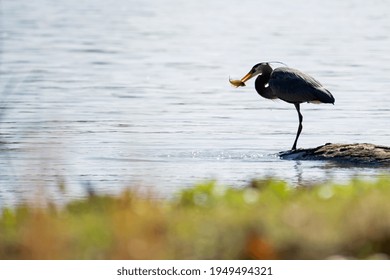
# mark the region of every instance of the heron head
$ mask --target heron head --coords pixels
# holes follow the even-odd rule
[[[261,62],[263,63],[259,63],[253,66],[251,70],[240,80],[243,82],[245,82],[250,79],[258,75],[262,75],[265,73],[271,73],[272,71],[272,69],[268,62]]]

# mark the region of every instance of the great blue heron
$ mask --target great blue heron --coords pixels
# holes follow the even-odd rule
[[[334,104],[335,100],[331,93],[326,89],[316,80],[310,76],[298,70],[287,67],[279,67],[274,69],[271,67],[269,62],[263,62],[253,66],[251,70],[240,80],[229,80],[235,87],[244,86],[246,81],[258,75],[255,81],[255,88],[259,95],[268,99],[280,99],[286,102],[294,104],[299,116],[299,124],[295,140],[291,150],[296,150],[297,141],[302,130],[302,123],[303,117],[300,111],[300,103],[308,102],[311,103],[330,103]]]

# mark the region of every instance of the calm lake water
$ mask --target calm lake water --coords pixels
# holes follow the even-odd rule
[[[315,147],[328,142],[337,143],[366,142],[390,146],[390,10],[388,1],[328,1],[248,0],[244,1],[116,0],[74,0],[62,1],[40,0],[2,0],[0,6],[1,17],[0,92],[0,205],[16,203],[42,189],[56,200],[85,195],[88,185],[98,192],[118,193],[126,186],[140,186],[153,189],[160,196],[170,196],[178,190],[204,180],[212,179],[239,187],[254,178],[274,176],[295,185],[328,180],[347,181],[355,175],[366,177],[389,173],[389,169],[341,168],[325,162],[280,161],[276,153],[291,148],[298,124],[297,112],[291,104],[266,100],[257,95],[251,79],[245,88],[235,89],[228,84],[228,77],[241,78],[257,62],[278,60],[312,75],[331,91],[336,99],[335,105],[302,104],[304,127],[297,147]],[[65,194],[59,194],[58,186],[63,181],[66,186]]]

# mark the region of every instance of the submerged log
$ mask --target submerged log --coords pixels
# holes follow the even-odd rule
[[[335,144],[329,143],[315,148],[291,150],[278,153],[281,159],[298,160],[327,160],[342,164],[362,165],[379,166],[383,166],[390,167],[390,147],[374,145],[374,144],[363,143],[349,144]]]

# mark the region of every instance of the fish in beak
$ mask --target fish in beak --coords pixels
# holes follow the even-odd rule
[[[229,82],[235,87],[241,87],[246,86],[244,82],[241,80],[233,80],[229,78]]]
[[[245,75],[242,79],[238,80],[233,80],[229,78],[229,82],[234,86],[237,87],[241,87],[246,86],[245,83],[248,80],[254,76],[253,73],[254,73],[253,68],[249,73]]]

